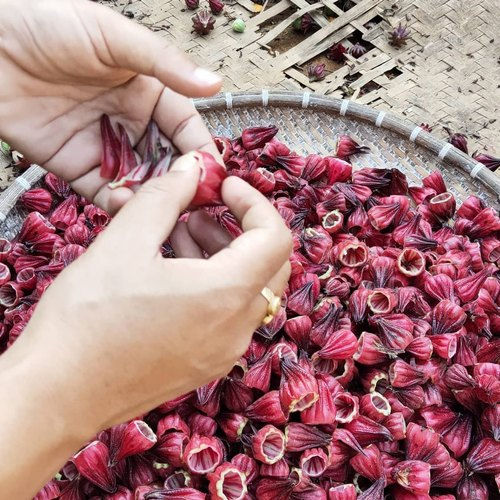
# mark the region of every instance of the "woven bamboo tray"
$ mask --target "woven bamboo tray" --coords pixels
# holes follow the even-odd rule
[[[302,154],[317,153],[323,155],[332,155],[335,151],[336,138],[342,134],[349,134],[362,144],[370,147],[371,153],[354,157],[353,162],[354,168],[369,167],[397,168],[406,174],[410,185],[420,183],[421,179],[436,169],[440,170],[450,192],[454,194],[459,203],[472,193],[482,198],[487,205],[497,208],[500,195],[500,177],[456,148],[424,131],[418,126],[395,115],[344,99],[329,98],[307,92],[271,92],[263,89],[261,92],[238,93],[226,93],[209,99],[198,99],[194,101],[213,135],[238,136],[244,128],[250,126],[276,124],[280,129],[278,137],[293,149]],[[37,184],[46,171],[39,166],[32,166],[9,186],[0,197],[0,233],[2,237],[13,238],[18,231],[26,214],[15,202],[23,192]]]
[[[144,25],[188,53],[195,61],[223,76],[225,91],[251,91],[261,87],[284,91],[306,90],[338,98],[349,98],[366,105],[400,114],[417,123],[425,122],[434,127],[434,134],[447,140],[443,126],[468,135],[470,151],[486,149],[489,154],[499,157],[500,113],[500,67],[498,63],[498,34],[500,30],[499,1],[494,0],[271,0],[263,2],[265,7],[258,6],[251,0],[233,0],[225,2],[224,14],[216,17],[215,29],[207,36],[200,36],[192,31],[192,11],[181,8],[183,0],[98,0]],[[349,56],[345,64],[338,64],[328,60],[322,52],[339,41],[347,47],[360,40],[369,51],[359,59]],[[290,25],[307,11],[321,28],[304,36],[297,33]],[[389,44],[389,34],[400,22],[411,30],[410,38],[404,46],[398,48]],[[327,76],[323,81],[309,82],[306,67],[312,63],[327,63]],[[245,33],[234,33],[231,28],[232,19],[239,17],[246,21]]]

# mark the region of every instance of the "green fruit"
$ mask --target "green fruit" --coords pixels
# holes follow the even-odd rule
[[[232,25],[232,28],[234,32],[242,33],[245,31],[246,25],[244,21],[241,19],[239,18],[235,20]]]
[[[10,145],[5,142],[1,140],[0,141],[0,151],[4,153],[5,154],[9,154],[10,150]]]

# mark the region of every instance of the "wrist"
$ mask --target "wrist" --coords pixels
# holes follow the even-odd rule
[[[68,411],[67,396],[61,395],[48,370],[39,364],[39,358],[25,351],[23,339],[19,339],[0,359],[0,441],[2,445],[0,449],[0,498],[32,498],[40,488],[51,479],[65,463],[89,439],[88,430],[78,422],[73,422],[74,415]],[[51,363],[57,364],[54,358]]]
[[[15,414],[39,421],[35,424],[41,431],[44,427],[50,434],[51,441],[62,449],[68,450],[66,458],[89,440],[98,430],[91,422],[83,420],[84,411],[79,411],[78,405],[79,401],[78,395],[67,389],[64,374],[61,369],[61,363],[57,361],[58,353],[54,353],[50,356],[40,355],[41,349],[28,341],[27,336],[33,332],[24,331],[25,337],[18,340],[0,359],[0,398],[5,394],[12,403],[10,410]]]

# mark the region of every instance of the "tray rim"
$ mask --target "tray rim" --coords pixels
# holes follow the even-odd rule
[[[293,91],[270,91],[266,89],[258,91],[220,93],[212,97],[191,99],[198,112],[204,112],[212,110],[251,107],[295,107],[338,114],[347,118],[366,121],[377,127],[389,130],[426,149],[444,164],[449,163],[458,167],[472,178],[478,180],[500,199],[500,176],[489,170],[485,166],[447,142],[434,136],[424,130],[418,125],[400,116],[388,111],[378,110],[367,105],[360,104],[353,100],[335,98],[306,91],[301,92]],[[21,194],[32,187],[46,172],[41,166],[33,164],[21,175],[16,178],[0,196],[0,223],[4,222]]]

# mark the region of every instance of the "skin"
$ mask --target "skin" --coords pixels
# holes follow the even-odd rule
[[[2,138],[36,162],[71,182],[74,189],[112,213],[133,195],[125,188],[113,191],[106,187],[106,180],[100,178],[98,166],[101,153],[99,119],[106,112],[113,122],[120,121],[137,144],[152,117],[182,153],[196,149],[203,149],[217,155],[217,150],[208,131],[188,98],[213,94],[221,88],[222,80],[216,75],[196,66],[178,49],[149,31],[103,6],[84,0],[0,0],[0,73],[2,80],[0,91],[0,108]]]
[[[214,145],[198,114],[185,96],[209,95],[220,88],[220,80],[198,70],[184,55],[144,29],[101,6],[82,0],[0,0],[0,76],[0,136],[33,160],[70,181],[74,189],[112,213],[124,206],[83,256],[64,270],[47,290],[22,336],[0,359],[0,498],[30,498],[81,447],[102,429],[145,413],[159,404],[224,375],[245,351],[254,331],[265,315],[267,303],[259,291],[266,285],[278,295],[282,293],[289,275],[290,235],[278,213],[262,195],[235,176],[224,181],[222,199],[242,224],[244,233],[234,241],[203,212],[194,212],[187,223],[176,222],[195,194],[200,171],[192,154],[181,155],[167,175],[147,182],[136,194],[126,189],[110,192],[98,174],[100,152],[98,122],[103,111],[125,124],[138,143],[151,116],[182,153],[201,148],[214,152]],[[169,237],[178,259],[161,259],[160,245]]]

